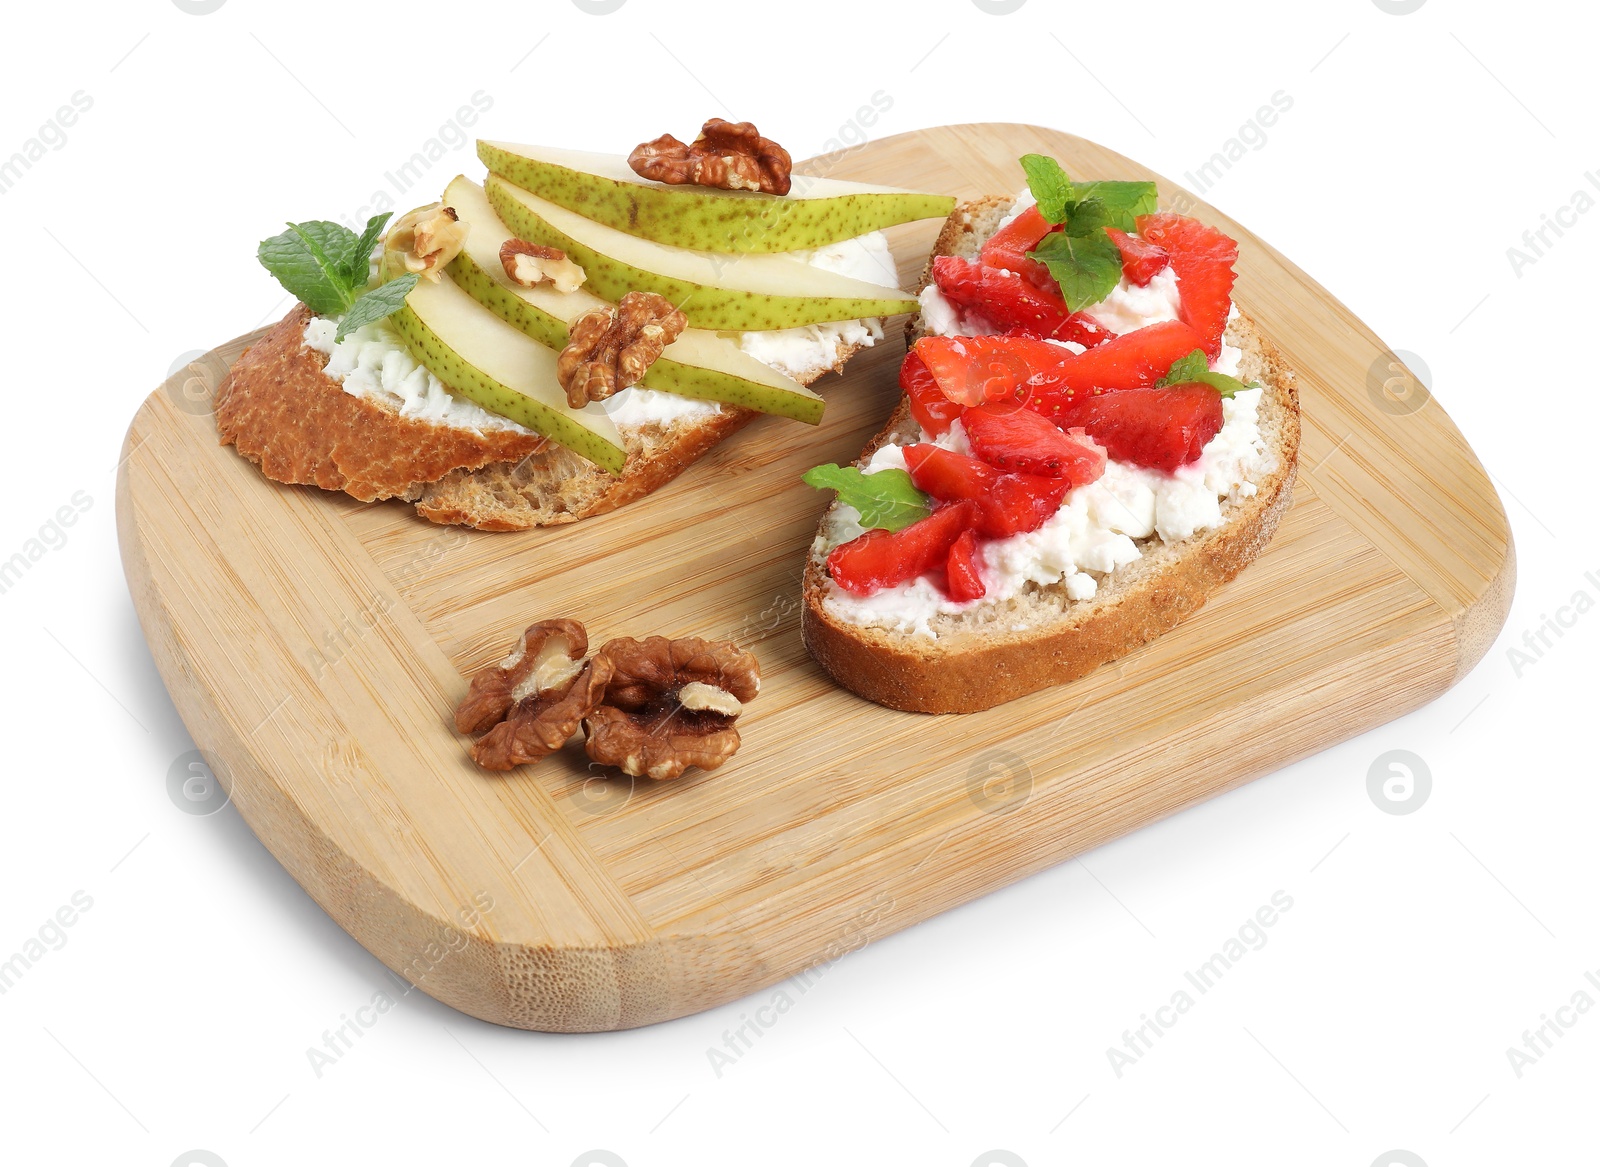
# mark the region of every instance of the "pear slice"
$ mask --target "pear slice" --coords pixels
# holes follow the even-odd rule
[[[581,314],[608,303],[581,289],[564,294],[549,286],[524,287],[507,278],[498,256],[502,244],[513,237],[496,215],[481,187],[460,175],[445,189],[444,200],[469,227],[465,247],[447,269],[458,285],[482,305],[545,346],[559,351],[567,344],[569,324]],[[709,331],[689,328],[663,352],[641,381],[641,387],[726,403],[814,424],[821,421],[825,402],[817,394],[752,357],[734,343]]]
[[[903,222],[949,215],[956,199],[895,188],[794,174],[788,196],[656,183],[636,175],[621,156],[479,140],[478,155],[490,171],[566,209],[625,232],[663,244],[724,253],[774,253],[815,248]]]
[[[600,405],[594,403],[581,410],[570,409],[556,379],[556,354],[489,312],[447,278],[436,281],[421,279],[389,320],[418,361],[452,391],[501,416],[509,418],[614,473],[621,473],[627,457],[616,427]]]
[[[871,284],[829,272],[786,254],[729,255],[672,247],[642,239],[593,221],[528,192],[493,174],[485,184],[489,201],[507,228],[525,241],[563,249],[588,275],[587,289],[614,302],[632,289],[657,292],[679,307],[694,327],[734,331],[775,330],[816,323],[890,315],[914,310],[918,302],[897,289]]]

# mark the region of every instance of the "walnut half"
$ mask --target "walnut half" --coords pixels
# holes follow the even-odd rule
[[[753,656],[730,643],[691,638],[673,639],[655,636],[640,640],[622,637],[605,643],[593,659],[608,661],[612,674],[602,703],[584,718],[587,754],[595,761],[618,767],[631,776],[663,780],[677,778],[692,765],[709,771],[724,763],[741,745],[735,722],[744,705],[755,698],[760,688],[759,666]]]
[[[385,238],[385,253],[396,257],[405,270],[438,282],[444,267],[460,254],[468,234],[468,225],[460,222],[456,210],[439,202],[406,213],[391,226]]]
[[[637,383],[669,344],[676,340],[688,322],[684,314],[658,293],[631,291],[615,307],[597,308],[578,317],[570,326],[568,343],[558,356],[557,379],[573,409],[579,409],[592,401],[601,401]]]
[[[540,759],[560,748],[577,730],[581,722],[600,702],[612,672],[609,660],[584,661],[589,639],[579,621],[560,619],[539,622],[527,628],[513,651],[502,661],[475,674],[468,693],[456,712],[456,728],[463,734],[484,733],[470,750],[475,761],[488,770],[508,770],[520,764]]]
[[[642,177],[674,185],[690,184],[720,189],[758,191],[784,196],[791,190],[792,159],[788,152],[772,140],[762,137],[751,122],[732,123],[718,117],[705,121],[700,136],[688,146],[669,133],[635,147],[628,157],[629,166]]]
[[[509,239],[500,247],[499,258],[508,278],[522,286],[533,287],[546,282],[553,284],[558,292],[569,293],[578,289],[586,280],[586,273],[582,267],[570,259],[562,249],[535,244],[519,239]]]

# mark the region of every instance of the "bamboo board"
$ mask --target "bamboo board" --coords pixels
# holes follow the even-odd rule
[[[743,996],[1400,715],[1446,691],[1486,650],[1509,609],[1515,566],[1506,518],[1484,471],[1439,404],[1407,388],[1384,345],[1342,306],[1251,232],[1162,179],[1163,203],[1221,226],[1240,242],[1238,300],[1300,370],[1305,430],[1294,503],[1266,554],[1177,630],[1084,680],[977,715],[936,717],[885,711],[833,686],[803,652],[798,629],[800,567],[826,497],[797,481],[813,463],[853,458],[896,401],[897,334],[820,387],[829,401],[821,431],[763,417],[655,495],[612,515],[545,531],[497,535],[430,526],[402,504],[361,505],[342,495],[270,484],[217,438],[204,398],[182,374],[149,397],[131,424],[118,486],[119,533],[130,586],[155,658],[185,723],[250,827],[326,911],[383,962],[450,1006],[504,1025],[552,1031],[608,1031],[680,1016]],[[723,770],[662,785],[592,777],[578,747],[502,778],[475,770],[449,723],[468,673],[501,655],[525,623],[562,614],[583,619],[593,638],[657,633],[739,639],[761,659],[764,691],[740,722],[746,746]],[[813,172],[973,197],[1020,186],[1015,159],[1028,150],[1056,154],[1079,179],[1157,177],[1122,157],[1060,131],[994,123],[915,131],[810,164]],[[914,280],[939,224],[923,222],[891,232],[903,280]],[[220,347],[201,367],[224,370],[254,337]]]

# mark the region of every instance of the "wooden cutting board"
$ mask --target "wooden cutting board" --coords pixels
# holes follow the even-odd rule
[[[118,524],[126,573],[154,658],[193,738],[253,831],[326,911],[384,963],[452,1007],[504,1025],[555,1031],[613,1030],[676,1017],[740,997],[1396,717],[1442,694],[1484,654],[1510,607],[1515,565],[1506,518],[1487,476],[1450,419],[1367,328],[1269,245],[1204,203],[1159,178],[1164,207],[1194,213],[1240,241],[1238,299],[1298,368],[1305,426],[1294,504],[1266,553],[1179,629],[1084,680],[977,715],[934,717],[883,710],[833,686],[803,652],[797,625],[801,562],[827,497],[798,482],[812,464],[853,459],[897,399],[898,333],[819,386],[829,403],[821,429],[763,417],[660,492],[622,511],[567,527],[505,535],[434,527],[400,503],[361,505],[342,495],[272,484],[216,438],[208,393],[255,334],[229,342],[149,396],[130,426],[118,487]],[[525,623],[562,614],[584,620],[594,639],[655,633],[737,639],[759,656],[766,684],[741,724],[745,747],[723,770],[661,785],[590,774],[580,746],[504,777],[477,771],[449,722],[468,673],[501,656]],[[1053,153],[1080,179],[1158,177],[1129,160],[1065,132],[988,123],[915,131],[809,164],[812,172],[968,196],[1018,189],[1020,153]],[[903,282],[914,281],[939,225],[930,221],[891,232]]]

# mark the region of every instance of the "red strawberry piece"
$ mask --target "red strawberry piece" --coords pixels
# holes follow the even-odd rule
[[[907,398],[913,416],[926,434],[936,437],[948,432],[952,422],[960,416],[963,407],[945,396],[922,357],[917,352],[909,352],[902,363],[900,371],[900,385]]]
[[[1001,471],[1067,479],[1075,486],[1094,481],[1104,472],[1106,453],[1091,442],[1070,436],[1046,418],[1028,409],[1006,404],[987,404],[964,410],[961,420],[974,454],[985,463]]]
[[[924,337],[915,342],[912,352],[923,360],[944,395],[949,399],[962,405],[977,405],[987,401],[1016,400],[1042,373],[1073,354],[1060,346],[1028,337]]]
[[[1060,425],[1081,426],[1114,460],[1168,472],[1196,460],[1223,425],[1222,399],[1215,387],[1194,383],[1162,388],[1129,389],[1092,396],[1068,405],[1056,419]]]
[[[1238,254],[1237,244],[1227,236],[1191,218],[1170,214],[1153,214],[1136,219],[1139,232],[1145,241],[1164,248],[1177,275],[1180,300],[1180,318],[1202,336],[1204,352],[1214,361],[1220,353],[1221,339],[1226,326],[1235,276],[1234,267]]]
[[[1108,226],[1105,233],[1117,246],[1121,253],[1123,275],[1130,283],[1141,287],[1145,286],[1169,264],[1169,256],[1164,247]]]
[[[933,281],[948,300],[964,312],[976,314],[1000,330],[1016,330],[1030,336],[1070,340],[1089,346],[1109,337],[1110,333],[1090,317],[1069,311],[1053,280],[1041,287],[1019,272],[990,267],[954,256],[939,256],[933,262]]]
[[[1060,326],[1049,333],[1019,325],[1006,328],[1001,335],[1074,342],[1084,348],[1091,348],[1108,340],[1117,335],[1093,317],[1081,312],[1071,314]]]
[[[829,574],[844,590],[863,596],[906,582],[946,564],[950,549],[960,535],[971,526],[976,510],[973,503],[959,503],[933,511],[931,515],[895,532],[875,528],[833,550],[827,560]]]
[[[1151,386],[1167,372],[1174,361],[1202,346],[1200,336],[1182,321],[1167,321],[1125,333],[1080,354],[1069,355],[1031,380],[1028,406],[1061,424],[1059,414],[1069,404],[1099,390],[1122,390]]]
[[[963,602],[983,598],[986,590],[977,565],[977,538],[975,532],[968,528],[959,536],[951,547],[947,557],[946,570],[946,590],[951,599]]]
[[[975,516],[970,525],[982,536],[998,538],[1035,530],[1055,514],[1072,483],[1069,479],[1000,472],[979,460],[929,443],[906,447],[905,458],[914,483],[936,499],[953,503],[968,502],[975,506]]]
[[[1056,286],[1046,266],[1038,261],[1027,258],[1027,252],[1032,251],[1047,234],[1060,229],[1059,225],[1048,222],[1034,205],[1025,210],[986,241],[980,251],[979,262],[983,267],[1008,270],[1019,274],[1038,287],[1054,291]]]

